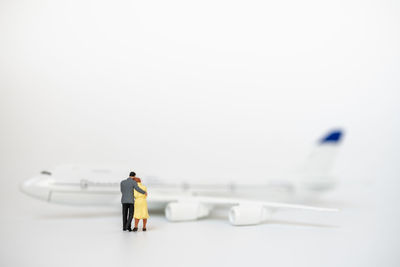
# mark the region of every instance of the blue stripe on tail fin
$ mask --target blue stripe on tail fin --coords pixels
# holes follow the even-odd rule
[[[330,132],[325,136],[321,139],[319,143],[321,144],[330,143],[339,143],[341,140],[343,135],[343,131],[341,130],[334,130]]]

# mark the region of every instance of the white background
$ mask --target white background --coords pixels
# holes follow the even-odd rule
[[[396,250],[399,245],[399,192],[400,106],[400,1],[219,1],[1,1],[0,5],[0,206],[1,210],[0,261],[1,266],[107,266],[124,263],[171,266],[228,264],[232,265],[325,266],[399,266],[400,260]],[[347,133],[335,171],[343,186],[319,203],[342,208],[340,215],[298,214],[282,214],[275,222],[254,227],[231,228],[222,215],[214,214],[210,220],[181,224],[168,224],[162,215],[153,214],[148,233],[127,234],[120,231],[119,208],[100,209],[54,206],[28,198],[18,191],[18,184],[43,169],[64,163],[128,163],[141,175],[154,175],[191,181],[202,179],[229,179],[249,182],[295,172],[319,136],[332,127],[342,127]]]

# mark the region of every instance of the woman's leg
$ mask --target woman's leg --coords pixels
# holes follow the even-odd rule
[[[134,228],[138,228],[138,224],[140,219],[136,219],[135,217],[135,224]]]
[[[147,219],[143,219],[143,229],[146,229]]]

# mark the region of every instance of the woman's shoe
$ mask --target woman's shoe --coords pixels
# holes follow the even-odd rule
[[[135,227],[135,228],[132,229],[133,232],[135,232],[139,229]]]
[[[144,228],[143,227],[142,231],[146,231],[148,229]]]

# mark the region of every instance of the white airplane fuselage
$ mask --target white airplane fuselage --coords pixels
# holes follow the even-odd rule
[[[273,182],[262,184],[237,184],[233,183],[219,184],[202,184],[198,183],[194,184],[186,183],[167,184],[157,183],[146,183],[147,188],[149,188],[148,203],[150,209],[156,209],[164,207],[166,203],[159,203],[158,199],[163,196],[173,195],[192,196],[210,196],[233,197],[262,200],[287,201],[299,200],[304,198],[304,190],[289,182],[283,184],[281,180],[278,184]],[[46,174],[42,174],[28,180],[21,185],[21,190],[28,195],[49,202],[54,203],[74,205],[115,205],[120,203],[121,196],[120,189],[120,181],[113,179],[106,181],[99,181],[84,179],[74,182],[68,182],[58,181],[50,175]],[[318,192],[307,190],[306,195],[318,195]]]

